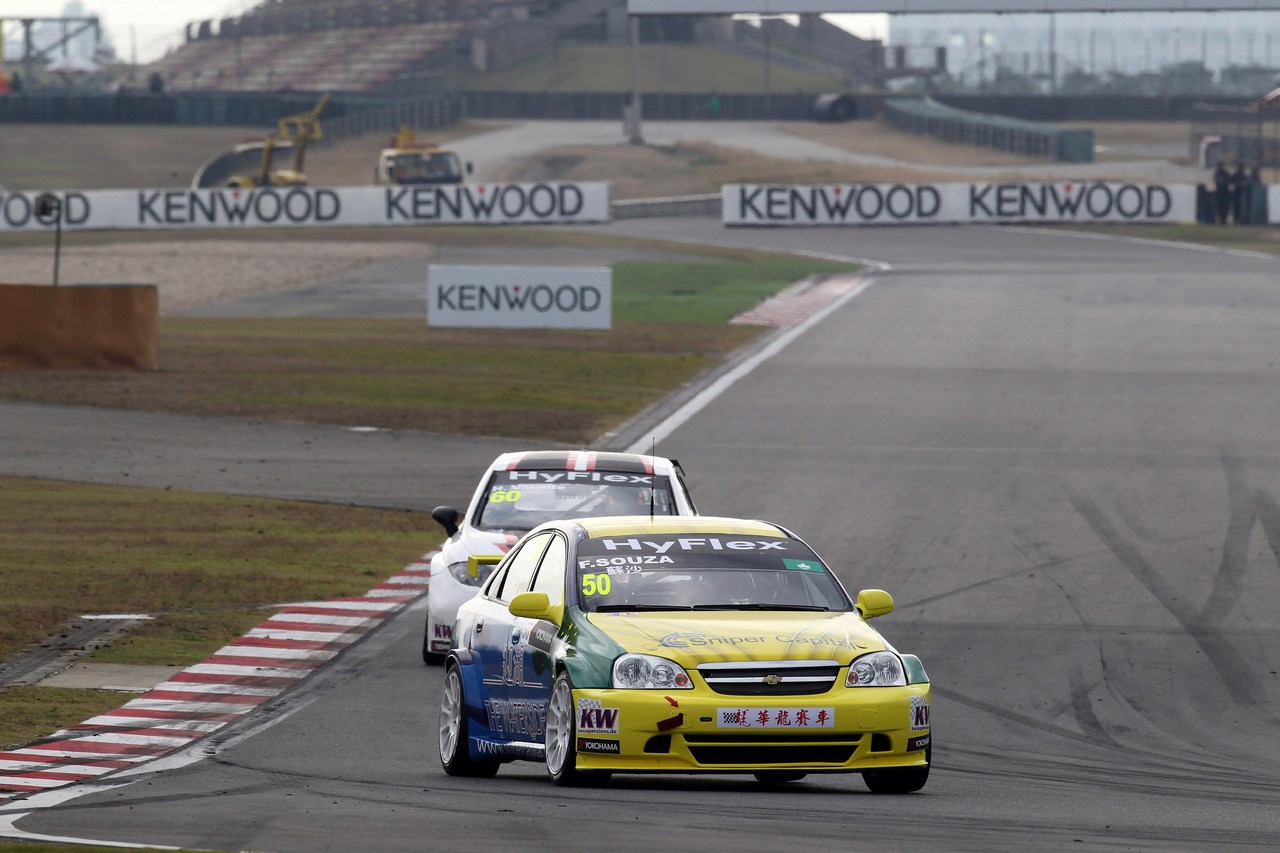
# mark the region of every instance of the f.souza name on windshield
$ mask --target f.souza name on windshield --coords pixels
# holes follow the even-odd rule
[[[599,541],[607,551],[628,551],[663,554],[673,549],[690,552],[695,551],[786,551],[785,542],[781,540],[747,539],[723,539],[719,537],[681,537],[662,540],[634,537],[625,538],[603,538]]]

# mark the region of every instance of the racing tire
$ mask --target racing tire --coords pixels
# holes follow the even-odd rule
[[[567,672],[561,670],[554,681],[548,705],[545,733],[545,762],[550,779],[557,786],[568,787],[605,783],[611,774],[604,771],[581,771],[576,768],[576,724],[571,683]]]
[[[906,794],[921,790],[927,782],[931,764],[931,747],[926,747],[926,765],[922,767],[905,768],[901,769],[869,770],[863,772],[863,780],[869,790],[875,794]]]
[[[782,770],[764,770],[757,771],[753,774],[757,781],[765,785],[778,785],[801,780],[808,774],[804,771]]]
[[[501,762],[476,760],[470,756],[465,697],[461,676],[458,665],[449,665],[445,678],[441,706],[439,737],[439,750],[442,767],[447,775],[458,777],[493,777],[498,771]]]

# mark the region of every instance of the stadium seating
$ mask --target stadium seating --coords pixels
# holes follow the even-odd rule
[[[554,5],[550,0],[288,0],[266,0],[237,17],[215,22],[195,22],[188,27],[188,41],[153,64],[147,71],[160,74],[168,92],[211,90],[245,91],[372,91],[400,76],[434,72],[448,64],[451,52],[466,52],[471,32],[486,21],[538,13]]]
[[[267,91],[296,90],[369,90],[401,73],[445,55],[453,43],[468,27],[462,23],[421,23],[387,27],[341,28],[307,32],[193,40],[154,63],[150,70],[162,74],[168,91],[215,90]]]

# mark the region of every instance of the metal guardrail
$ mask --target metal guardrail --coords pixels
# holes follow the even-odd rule
[[[884,118],[892,126],[904,131],[928,135],[942,140],[982,146],[1023,155],[1068,162],[1092,162],[1094,146],[1093,131],[1066,129],[1000,116],[970,112],[949,107],[927,98],[890,98],[884,102]]]
[[[653,217],[711,217],[720,218],[722,214],[722,197],[719,193],[690,196],[634,200],[614,201],[611,206],[612,216],[614,220]]]
[[[440,95],[421,99],[397,101],[374,107],[350,112],[335,120],[323,120],[324,135],[320,143],[333,142],[374,132],[393,133],[403,125],[418,130],[429,130],[460,122],[466,117],[465,101],[460,96]]]

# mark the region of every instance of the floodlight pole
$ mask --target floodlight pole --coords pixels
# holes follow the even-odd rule
[[[633,145],[644,145],[641,129],[642,114],[641,109],[640,76],[640,17],[633,14],[629,17],[629,24],[632,53],[631,72],[631,91],[629,111],[629,119],[627,126],[629,137],[629,143]]]
[[[59,286],[61,238],[62,228],[62,217],[60,211],[56,218],[55,235],[55,251],[53,275],[53,287]]]
[[[52,286],[59,286],[61,236],[63,216],[63,200],[53,193],[44,193],[37,197],[35,204],[35,213],[37,220],[47,225],[51,223],[55,225],[55,250]]]

